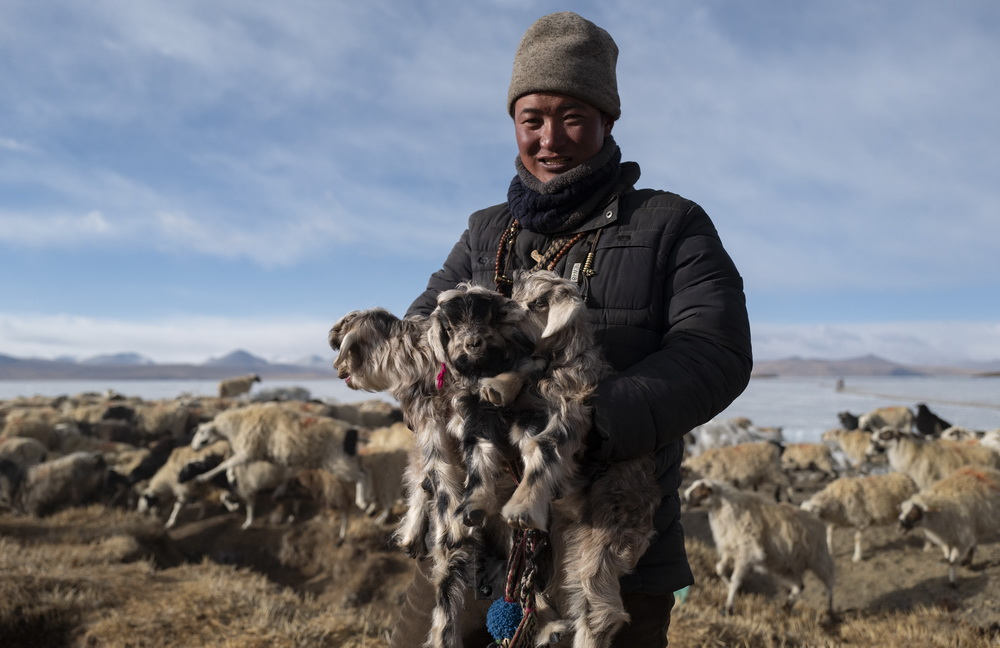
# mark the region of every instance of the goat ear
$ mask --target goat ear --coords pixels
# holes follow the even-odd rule
[[[427,331],[427,341],[434,356],[438,362],[447,362],[446,344],[448,339],[443,327],[440,322],[440,315],[437,313],[432,313],[429,319],[429,325]]]
[[[547,338],[565,328],[583,308],[581,303],[576,301],[559,299],[550,304],[546,326],[540,337]]]

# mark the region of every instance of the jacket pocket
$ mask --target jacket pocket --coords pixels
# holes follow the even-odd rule
[[[622,309],[633,310],[648,309],[655,286],[658,282],[655,274],[657,266],[656,253],[661,233],[657,231],[628,231],[624,232],[604,231],[598,244],[593,264],[596,274],[590,278],[589,298],[591,305],[609,309]]]

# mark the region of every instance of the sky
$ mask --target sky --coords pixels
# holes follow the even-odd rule
[[[517,153],[505,99],[514,52],[524,30],[544,13],[571,9],[609,30],[619,46],[618,80],[623,113],[613,132],[625,159],[640,162],[640,186],[674,191],[704,206],[744,278],[756,359],[792,356],[843,358],[872,353],[901,362],[940,364],[1000,360],[1000,37],[1000,5],[993,0],[955,2],[819,0],[593,2],[479,1],[138,0],[1,0],[0,13],[0,354],[49,358],[135,351],[159,362],[198,362],[241,348],[276,362],[332,353],[325,343],[330,324],[350,310],[381,306],[401,315],[442,262],[474,210],[504,201]]]

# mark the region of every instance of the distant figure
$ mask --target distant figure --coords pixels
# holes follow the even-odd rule
[[[843,378],[838,378],[836,382],[835,389],[835,391],[840,392],[844,390],[845,386],[845,382]]]
[[[251,389],[253,383],[262,381],[258,374],[248,374],[248,375],[225,379],[219,382],[219,398],[235,398],[248,393]]]

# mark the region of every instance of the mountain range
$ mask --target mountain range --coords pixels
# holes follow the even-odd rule
[[[263,378],[277,379],[290,378],[332,378],[336,376],[332,368],[332,360],[315,355],[286,363],[274,363],[244,350],[239,349],[219,357],[209,358],[200,364],[186,363],[158,363],[138,353],[128,352],[96,356],[80,360],[65,357],[52,360],[33,358],[21,358],[0,354],[0,380],[81,379],[165,379],[212,380],[248,373],[257,373]]]
[[[333,378],[332,359],[315,355],[285,363],[274,363],[240,348],[222,356],[210,358],[199,364],[158,363],[138,353],[126,352],[96,356],[80,360],[65,357],[52,360],[23,358],[0,354],[0,380],[79,379],[217,379],[245,373],[256,373],[265,378]],[[938,366],[919,366],[900,364],[875,355],[867,355],[854,358],[838,359],[803,358],[796,356],[782,359],[755,361],[754,377],[793,376],[919,376],[942,375],[1000,375],[1000,361],[978,363],[974,365]]]

